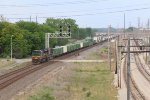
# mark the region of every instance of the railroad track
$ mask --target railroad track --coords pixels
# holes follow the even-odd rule
[[[147,68],[146,70],[140,59],[138,55],[136,54],[134,54],[137,67],[138,67],[138,69],[141,73],[147,80],[149,83],[150,81],[150,74],[147,70]]]
[[[29,65],[25,67],[12,71],[0,76],[0,90],[4,89],[5,88],[18,80],[30,74],[43,68],[47,66],[55,63],[59,61],[50,61],[48,62],[37,65]],[[53,59],[56,60],[61,60],[66,58],[69,57],[73,56],[75,53],[78,53],[86,50],[96,46],[99,45],[101,45],[107,41],[108,40],[104,41],[100,43],[93,45],[89,47],[83,48],[67,54],[61,56]],[[53,67],[55,68],[51,69],[51,71],[57,68],[58,67]]]
[[[136,84],[131,75],[131,72],[130,75],[130,87],[132,96],[134,100],[146,100],[144,96],[140,90],[138,88]],[[124,76],[123,74],[125,81],[126,85],[127,83],[127,67],[126,63],[127,65],[127,60],[126,59],[128,58],[125,58],[123,69],[123,72]]]
[[[147,70],[144,65],[143,65],[139,56],[138,53],[136,54],[134,54],[134,59],[135,57],[136,64],[138,68],[138,69],[141,73],[147,80],[150,84],[150,72],[148,71]],[[134,44],[139,45],[137,41],[134,42],[136,43]],[[138,49],[137,47],[136,49]]]

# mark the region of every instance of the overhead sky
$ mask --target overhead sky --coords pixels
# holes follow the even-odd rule
[[[32,19],[32,21],[35,21],[37,15],[37,18],[39,23],[43,23],[47,17],[62,18],[72,18],[76,20],[80,27],[94,27],[92,28],[106,27],[111,24],[114,27],[123,27],[124,17],[124,12],[126,16],[126,27],[130,26],[137,26],[138,22],[138,18],[140,18],[140,25],[142,26],[146,26],[147,21],[150,16],[150,1],[148,0],[0,0],[0,15],[2,15],[7,18],[11,22],[19,21],[21,19],[17,19],[19,18],[30,21],[30,15]]]

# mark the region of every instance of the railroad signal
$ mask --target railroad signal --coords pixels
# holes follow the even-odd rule
[[[68,32],[71,32],[71,26],[69,24],[68,28]]]
[[[71,36],[71,26],[69,24],[68,29],[68,35]]]
[[[60,36],[62,36],[63,31],[63,27],[61,25],[60,27]]]

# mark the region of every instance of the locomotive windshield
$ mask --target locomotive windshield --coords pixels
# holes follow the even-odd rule
[[[41,56],[41,51],[33,51],[32,54],[32,56]]]

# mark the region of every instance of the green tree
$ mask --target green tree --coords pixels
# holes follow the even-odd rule
[[[83,39],[86,37],[91,36],[92,30],[91,28],[79,28],[74,19],[66,18],[68,19],[63,19],[57,18],[59,19],[52,18],[48,18],[45,23],[41,24],[33,22],[21,21],[14,23],[4,22],[6,21],[0,22],[0,56],[3,57],[10,56],[10,42],[12,34],[13,36],[13,56],[17,58],[22,58],[28,56],[26,55],[31,55],[31,53],[33,50],[40,49],[44,49],[45,47],[45,33],[53,33],[60,30],[60,25],[63,26],[63,31],[68,31],[68,26],[72,27],[71,28],[71,33],[72,39]],[[68,43],[68,39],[64,39],[50,39],[50,47],[60,46],[64,45]]]
[[[25,41],[24,38],[22,30],[18,29],[20,28],[18,27],[14,24],[10,23],[9,24],[5,22],[3,23],[4,22],[0,23],[3,24],[3,27],[0,32],[1,36],[0,34],[0,41],[1,39],[0,43],[3,50],[2,49],[3,53],[2,52],[1,56],[5,57],[10,55],[10,42],[12,34],[13,36],[13,56],[17,57],[15,58],[20,58],[24,57],[27,53],[27,46],[24,46],[29,44],[26,43],[26,39]],[[19,54],[22,56],[17,56],[17,54]],[[20,49],[17,49],[18,48]]]

